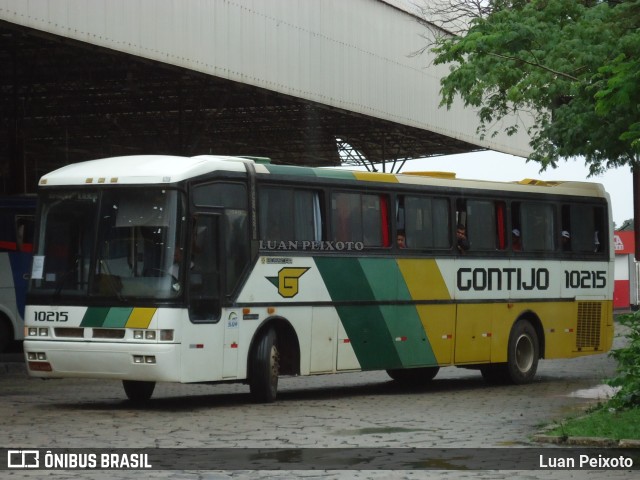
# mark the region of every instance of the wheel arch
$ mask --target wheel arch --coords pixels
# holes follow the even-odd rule
[[[534,329],[538,338],[538,345],[539,353],[538,358],[545,358],[545,342],[544,329],[541,321],[539,317],[536,313],[531,310],[526,310],[520,314],[513,324],[512,327],[520,320],[528,321]]]
[[[276,332],[276,343],[280,357],[280,375],[300,375],[300,346],[298,336],[294,328],[286,318],[279,316],[273,316],[264,320],[253,336],[249,350],[249,360],[252,356],[262,335],[271,328]],[[247,377],[250,378],[251,374],[251,361],[247,362],[248,368]]]

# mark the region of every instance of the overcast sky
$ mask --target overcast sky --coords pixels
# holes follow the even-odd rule
[[[602,176],[587,178],[588,169],[581,160],[562,161],[557,169],[548,168],[545,172],[539,173],[539,164],[532,162],[526,162],[523,158],[501,153],[488,151],[474,153],[437,157],[407,161],[401,172],[418,171],[442,171],[455,172],[457,177],[483,180],[514,181],[530,178],[545,180],[566,180],[594,182],[603,184],[611,198],[614,221],[619,228],[624,221],[633,217],[633,210],[632,175],[628,167],[609,170]]]

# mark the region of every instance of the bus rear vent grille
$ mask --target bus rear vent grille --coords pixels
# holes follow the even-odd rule
[[[576,342],[576,346],[579,350],[583,348],[598,348],[600,344],[600,336],[601,312],[602,306],[600,302],[578,302],[578,316]]]

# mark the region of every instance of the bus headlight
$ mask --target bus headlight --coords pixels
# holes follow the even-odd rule
[[[28,327],[27,330],[27,336],[38,336],[38,328],[36,327]]]
[[[133,338],[137,340],[142,340],[144,337],[144,331],[140,330],[134,330],[133,334]]]

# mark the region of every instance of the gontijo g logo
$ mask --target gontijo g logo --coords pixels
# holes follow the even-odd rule
[[[278,273],[278,277],[266,277],[270,282],[278,288],[278,293],[285,298],[294,298],[299,292],[299,279],[310,267],[283,267]]]

